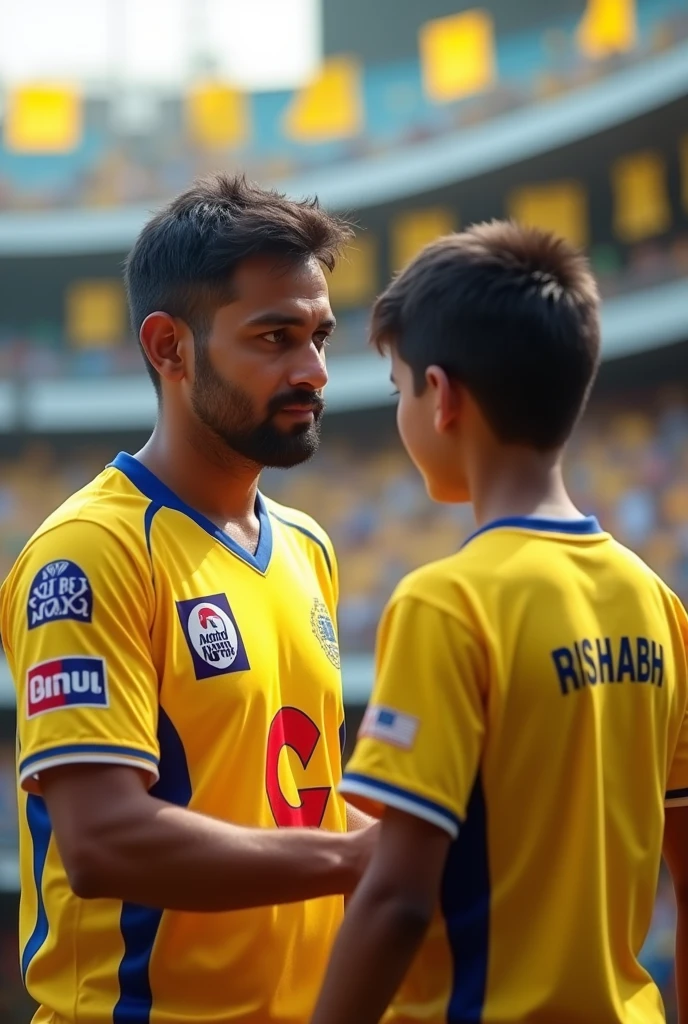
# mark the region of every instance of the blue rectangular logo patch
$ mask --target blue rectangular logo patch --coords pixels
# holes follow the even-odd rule
[[[70,620],[83,623],[90,623],[92,619],[93,605],[93,593],[87,576],[77,564],[68,560],[55,560],[42,567],[32,581],[27,604],[27,625],[29,630],[51,622]]]
[[[177,601],[176,605],[182,628],[193,662],[196,679],[200,680],[248,670],[250,666],[242,638],[225,594],[216,594],[206,597]]]

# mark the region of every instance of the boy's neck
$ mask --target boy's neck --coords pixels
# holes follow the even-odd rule
[[[515,446],[502,449],[498,455],[490,460],[489,469],[475,467],[470,474],[470,489],[477,525],[481,526],[501,518],[517,516],[533,516],[568,519],[579,518],[583,515],[575,506],[568,494],[563,480],[561,464],[562,453],[543,453]]]

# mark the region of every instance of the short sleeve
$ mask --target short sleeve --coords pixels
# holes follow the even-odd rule
[[[375,683],[370,703],[363,720],[354,752],[340,788],[347,800],[364,810],[379,816],[385,806],[394,807],[431,822],[455,837],[465,814],[481,756],[485,732],[486,659],[484,649],[462,619],[411,595],[394,599],[383,616],[378,635]]]
[[[23,552],[3,587],[0,609],[0,627],[17,694],[17,720],[20,784],[30,792],[38,792],[40,773],[52,767],[73,763],[119,763],[145,770],[154,782],[157,778],[159,750],[157,741],[158,685],[151,654],[150,635],[154,601],[150,567],[103,525],[75,520],[63,523],[37,536]]]

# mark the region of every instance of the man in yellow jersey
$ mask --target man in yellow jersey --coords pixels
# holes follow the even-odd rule
[[[331,267],[350,229],[312,203],[291,201],[237,179],[219,176],[195,185],[160,213],[142,230],[125,270],[133,324],[159,397],[158,424],[146,446],[135,456],[123,454],[43,523],[24,549],[3,588],[0,627],[18,695],[18,758],[21,820],[21,964],[28,989],[39,1005],[36,1024],[301,1024],[311,1012],[343,906],[367,860],[371,829],[347,834],[346,806],[337,794],[344,722],[335,618],[338,572],[329,538],[307,515],[275,505],[256,489],[262,466],[293,467],[316,450],[326,380],[324,349],[334,324],[322,265]],[[365,822],[349,816],[349,830]]]
[[[686,615],[673,594],[643,563],[573,505],[562,482],[561,453],[586,401],[599,359],[598,296],[585,260],[557,238],[496,221],[432,243],[387,289],[374,309],[372,339],[390,358],[399,394],[398,431],[435,501],[473,503],[478,528],[456,554],[414,572],[401,583],[386,610],[379,632],[376,683],[341,790],[353,804],[383,817],[379,843],[341,929],[313,1023],[371,1024],[382,1017],[397,1024],[658,1024],[665,1019],[659,992],[637,959],[650,924],[663,844],[680,899],[677,971],[683,1024],[688,1021],[688,685]]]

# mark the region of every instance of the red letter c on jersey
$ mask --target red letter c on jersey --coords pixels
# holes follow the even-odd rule
[[[320,732],[316,725],[304,712],[292,707],[284,707],[277,713],[271,724],[268,736],[266,767],[266,786],[268,798],[274,819],[279,827],[320,827],[330,793],[330,787],[316,787],[299,790],[301,805],[294,807],[289,803],[280,788],[278,769],[281,751],[286,746],[294,750],[305,770],[320,739]]]

